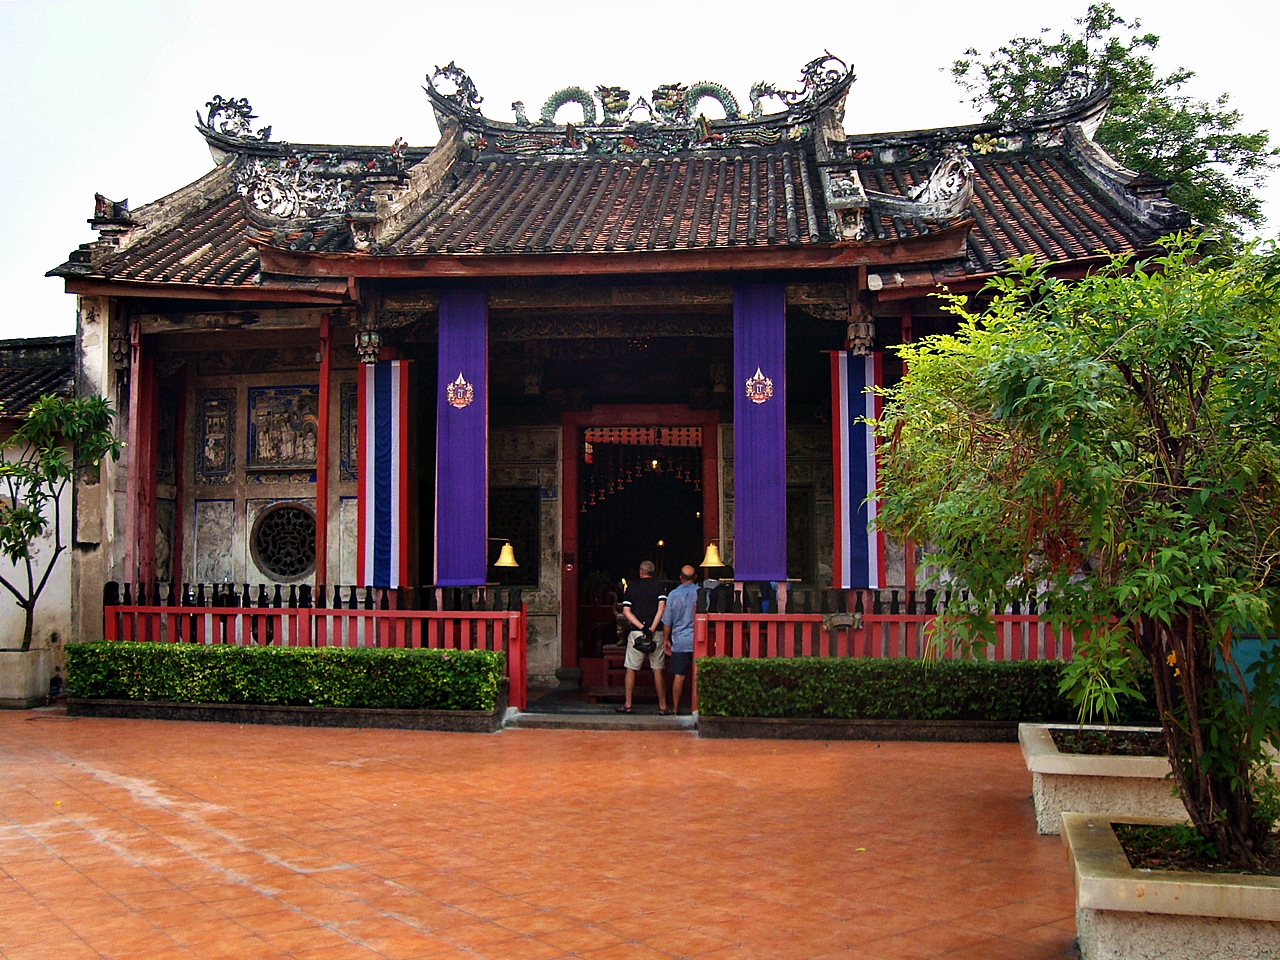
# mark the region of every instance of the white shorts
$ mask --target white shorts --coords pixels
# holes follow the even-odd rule
[[[635,648],[634,642],[643,636],[643,632],[639,630],[632,630],[628,634],[625,656],[625,669],[636,671],[642,670],[646,657],[653,671],[662,671],[665,664],[665,655],[662,634],[654,634],[654,640],[657,646],[653,652],[646,655]]]

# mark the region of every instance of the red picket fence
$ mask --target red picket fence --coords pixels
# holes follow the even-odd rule
[[[938,614],[873,613],[817,614],[700,613],[695,616],[694,640],[695,656],[766,657],[894,657],[921,658]],[[1057,634],[1051,625],[1035,614],[1002,614],[994,616],[997,642],[983,651],[989,660],[1070,659],[1074,653],[1071,633]],[[955,643],[944,643],[943,657],[960,656]]]
[[[352,609],[305,607],[224,607],[105,604],[104,609],[104,634],[107,641],[138,641],[252,645],[423,648],[464,650],[501,650],[506,654],[510,705],[522,710],[527,707],[526,614],[524,605],[513,611],[473,610]]]

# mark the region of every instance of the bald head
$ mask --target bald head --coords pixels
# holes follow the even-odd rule
[[[695,568],[686,564],[680,569],[680,579],[682,583],[691,583],[695,580],[696,574]]]

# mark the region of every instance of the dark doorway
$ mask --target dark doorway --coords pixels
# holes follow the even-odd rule
[[[580,517],[579,538],[583,575],[588,584],[618,584],[623,578],[634,579],[640,561],[653,560],[660,580],[675,580],[682,565],[699,563],[702,532],[702,510],[700,450],[689,450],[690,471],[677,473],[659,459],[660,451],[654,448],[632,447],[642,467],[638,474],[612,493],[586,507]]]

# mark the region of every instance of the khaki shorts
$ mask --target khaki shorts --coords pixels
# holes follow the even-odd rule
[[[625,669],[638,671],[643,668],[646,657],[651,668],[656,671],[660,671],[664,668],[665,662],[664,646],[661,633],[653,635],[657,647],[652,653],[645,655],[635,648],[634,641],[643,636],[642,631],[632,630],[628,634],[625,656]]]

